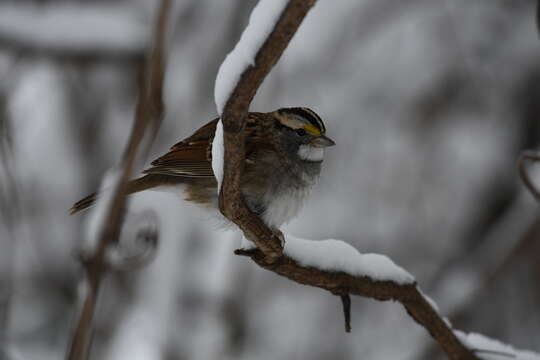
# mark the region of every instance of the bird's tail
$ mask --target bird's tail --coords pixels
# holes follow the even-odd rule
[[[156,175],[150,174],[137,179],[133,180],[128,183],[128,194],[132,194],[138,192],[152,188],[158,185],[158,180]],[[70,214],[74,214],[86,209],[90,207],[94,204],[97,199],[98,193],[93,193],[76,202],[70,209]]]

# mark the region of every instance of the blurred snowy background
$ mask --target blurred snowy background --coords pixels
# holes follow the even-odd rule
[[[412,273],[458,329],[480,332],[522,348],[540,351],[540,210],[518,180],[515,161],[520,150],[537,147],[540,140],[540,45],[534,23],[534,0],[320,0],[257,95],[251,110],[270,111],[283,106],[309,106],[326,120],[328,133],[339,145],[328,151],[321,180],[302,214],[285,229],[295,235],[314,239],[341,238],[364,252],[382,252]],[[82,240],[87,215],[69,217],[67,211],[73,202],[99,187],[101,176],[119,159],[131,126],[136,89],[136,70],[152,24],[153,1],[2,0],[0,10],[0,359],[62,359],[72,324],[80,269],[73,255]],[[231,254],[239,242],[237,233],[220,231],[208,215],[170,195],[150,191],[133,197],[126,227],[137,226],[137,214],[151,207],[159,216],[161,241],[156,261],[142,270],[109,275],[101,295],[93,347],[93,359],[444,359],[425,330],[416,325],[400,305],[353,297],[353,333],[345,334],[339,299],[321,290],[297,285]],[[256,0],[203,1],[177,0],[172,17],[171,45],[166,83],[167,114],[148,161],[216,115],[213,97],[214,78],[221,62],[237,41]]]

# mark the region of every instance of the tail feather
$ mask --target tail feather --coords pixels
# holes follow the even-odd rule
[[[133,180],[128,183],[128,194],[132,194],[138,192],[152,188],[161,184],[163,182],[159,179],[160,175],[147,175],[140,178]],[[71,215],[75,214],[92,206],[96,202],[98,194],[97,193],[93,193],[76,202],[71,208],[70,213]]]
[[[93,193],[89,195],[80,200],[73,205],[70,210],[70,215],[76,214],[77,213],[88,208],[94,204],[97,199],[97,193]]]

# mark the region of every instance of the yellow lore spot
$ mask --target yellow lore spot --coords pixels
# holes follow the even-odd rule
[[[316,127],[312,125],[304,125],[304,129],[311,134],[316,136],[320,136],[321,135],[321,131]]]

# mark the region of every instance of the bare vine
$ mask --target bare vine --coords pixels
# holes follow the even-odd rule
[[[82,262],[85,272],[84,284],[86,289],[80,310],[67,355],[67,360],[83,360],[88,359],[92,334],[92,322],[101,282],[107,270],[106,254],[110,244],[117,242],[123,222],[128,181],[130,177],[139,149],[146,134],[154,135],[163,113],[162,91],[164,72],[164,53],[167,19],[171,4],[170,0],[162,0],[155,26],[154,35],[140,82],[134,124],[120,164],[120,175],[115,185],[111,203],[107,211],[106,221],[99,231],[98,243],[94,253],[86,255]]]

